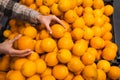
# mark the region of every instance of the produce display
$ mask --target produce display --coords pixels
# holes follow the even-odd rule
[[[12,18],[9,22],[10,29],[4,30],[3,34],[6,39],[12,39],[19,34],[22,34],[22,38],[21,36],[16,42],[15,40],[13,47],[20,50],[26,49],[30,48],[29,49],[33,50],[33,53],[25,57],[10,57],[9,55],[5,55],[1,58],[0,59],[0,80],[116,80],[120,78],[120,67],[115,65],[112,65],[112,61],[114,61],[117,55],[118,49],[118,48],[117,44],[112,41],[113,36],[112,32],[113,26],[112,27],[110,16],[113,14],[114,10],[113,6],[111,4],[107,4],[102,0],[20,0],[20,3],[39,12],[44,15],[55,15],[63,22],[66,27],[66,29],[61,25],[59,23],[55,22],[50,25],[52,30],[52,34],[49,34],[49,33],[43,24],[41,24],[38,26],[33,26],[27,22],[13,19]]]

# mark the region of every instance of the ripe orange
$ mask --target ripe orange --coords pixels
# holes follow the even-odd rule
[[[45,57],[45,61],[48,66],[54,66],[58,64],[57,53],[55,52],[49,52],[51,53],[47,53]]]
[[[58,48],[61,49],[66,49],[71,50],[74,44],[71,38],[65,37],[63,37],[59,39],[58,42]]]
[[[71,4],[69,0],[59,0],[58,3],[58,9],[60,9],[60,11],[64,12],[68,11],[71,7]]]
[[[107,74],[109,75],[107,76],[111,79],[116,80],[120,78],[120,68],[117,66],[111,66],[110,69]]]
[[[105,40],[111,40],[112,38],[113,37],[111,32],[107,32],[101,37]]]
[[[42,4],[43,0],[35,0],[35,4],[39,7],[43,4],[43,2]]]
[[[34,50],[34,46],[35,44],[33,39],[27,36],[23,36],[19,38],[17,42],[17,45],[18,49],[22,50],[27,49],[29,49]]]
[[[12,27],[16,25],[16,20],[15,19],[11,19],[9,22],[9,26]]]
[[[102,17],[103,18],[105,22],[109,23],[110,21],[110,17],[107,16],[103,14]]]
[[[40,74],[44,72],[46,70],[47,66],[44,60],[40,58],[35,61],[36,68],[36,72]]]
[[[5,31],[4,29],[3,36],[7,38],[8,37],[10,36],[12,32],[10,30],[6,29]]]
[[[95,56],[92,54],[88,52],[86,52],[82,55],[81,59],[83,63],[83,64],[88,65],[89,65],[93,64],[95,60]]]
[[[28,7],[34,10],[38,9],[37,8],[37,5],[36,4],[32,4]]]
[[[43,0],[43,4],[46,6],[52,6],[55,1],[56,0]]]
[[[32,76],[28,78],[26,79],[28,80],[41,80],[39,75],[37,74],[36,74]]]
[[[92,7],[85,7],[84,9],[83,16],[85,13],[92,14],[93,14],[94,11]]]
[[[27,61],[22,65],[21,70],[22,73],[25,77],[29,77],[35,74],[37,69],[36,68],[36,64],[32,61]]]
[[[98,37],[93,37],[90,42],[91,47],[95,48],[96,49],[101,49],[105,47],[105,42],[102,38]]]
[[[67,63],[71,60],[72,56],[72,53],[67,49],[60,49],[57,54],[57,56],[58,60],[62,63]]]
[[[98,75],[97,70],[97,69],[92,66],[88,65],[87,67],[86,65],[82,73],[84,79],[89,80],[96,80]]]
[[[40,6],[39,10],[41,14],[45,15],[49,15],[50,13],[50,8],[47,6],[43,5],[41,6]]]
[[[6,80],[6,74],[8,73],[0,71],[0,80]]]
[[[74,28],[71,33],[73,40],[79,40],[83,37],[84,31],[80,28]]]
[[[83,0],[83,7],[91,7],[93,4],[93,0]]]
[[[25,4],[28,6],[34,3],[34,0],[25,0]]]
[[[39,35],[39,39],[42,39],[40,40],[50,37],[49,32],[47,30],[43,29],[38,33]]]
[[[77,6],[78,6],[82,5],[83,1],[84,0],[77,0]]]
[[[77,0],[69,0],[71,5],[71,8],[69,9],[74,9],[77,5]]]
[[[84,65],[80,59],[75,57],[74,57],[68,62],[67,66],[70,71],[75,72],[81,72],[83,70],[84,66]]]
[[[95,9],[93,12],[94,16],[97,17],[102,17],[103,15],[103,13],[101,9]]]
[[[104,47],[108,48],[107,47],[114,49],[116,53],[118,51],[118,47],[117,44],[116,44],[112,42],[109,43],[105,45],[107,46]]]
[[[37,34],[37,29],[36,31],[35,27],[29,26],[24,29],[24,33],[22,33],[26,36],[28,36],[32,38],[35,38]]]
[[[85,26],[85,22],[83,18],[81,17],[79,18],[78,18],[73,22],[72,27],[75,28],[83,28]]]
[[[64,25],[65,25],[66,29],[67,32],[71,32],[72,28],[71,30],[71,25],[64,20],[61,20]],[[66,32],[65,31],[65,33],[66,33]]]
[[[81,75],[77,75],[72,79],[75,80],[84,80],[84,79]]]
[[[71,72],[69,72],[69,74],[63,79],[66,80],[72,80],[74,76],[75,75]]]
[[[78,6],[80,7],[75,7],[74,9],[78,16],[82,16],[84,9],[82,6]]]
[[[97,26],[93,26],[92,29],[94,32],[94,36],[98,37],[102,36],[102,32],[101,27]]]
[[[55,24],[51,26],[52,34],[53,37],[56,38],[61,38],[64,34],[65,30],[63,26],[59,24]]]
[[[108,48],[104,48],[103,51],[102,55],[103,59],[110,61],[110,60],[114,60],[117,54],[117,52],[112,48],[106,47]]]
[[[32,52],[31,54],[27,56],[28,59],[34,61],[38,59],[39,58],[39,54],[36,52]]]
[[[52,72],[53,72],[53,76],[57,79],[64,79],[68,74],[69,73],[68,68],[64,65],[60,64],[55,66],[54,65]]]
[[[64,16],[64,20],[69,23],[73,23],[78,17],[78,16],[74,10],[67,10],[69,11],[65,12]]]
[[[111,63],[106,60],[99,60],[97,64],[97,68],[100,69],[102,69],[105,73],[109,71],[110,70],[110,66],[112,65],[109,64]]]
[[[102,0],[94,0],[93,2],[93,6],[95,9],[99,9],[103,7],[104,7],[104,1]]]
[[[85,51],[95,56],[96,58],[98,53],[96,49],[92,47],[88,47],[87,51]]]
[[[44,76],[52,75],[52,69],[48,67],[47,67],[45,71],[41,74],[41,77],[46,77]]]
[[[59,4],[55,3],[51,6],[50,10],[51,9],[52,14],[53,14],[57,16],[61,16],[63,14],[62,11],[61,11],[58,9],[58,5]]]
[[[85,40],[81,39],[82,40],[77,40],[79,41],[75,43],[72,49],[72,51],[73,55],[80,56],[82,56],[84,54],[88,47],[88,44]]]
[[[42,77],[42,80],[56,80],[54,76],[50,75],[49,75]]]
[[[95,17],[95,20],[94,25],[97,26],[102,26],[104,23],[104,19],[101,17]]]
[[[88,26],[92,26],[94,24],[95,20],[94,15],[89,13],[85,13],[83,14],[83,18],[84,20],[86,25]]]
[[[104,8],[104,14],[107,16],[109,16],[113,14],[114,10],[113,6],[111,5],[106,5]]]
[[[41,40],[37,40],[35,44],[35,51],[40,54],[44,52],[41,47],[40,44],[41,46]]]
[[[98,75],[97,80],[106,80],[106,76],[107,77],[105,72],[101,69],[97,69],[97,71]]]
[[[43,50],[43,51],[47,52],[51,52],[55,49],[57,45],[55,40],[51,38],[46,38],[42,40],[40,45]]]
[[[105,28],[106,32],[111,31],[112,30],[112,26],[111,23],[106,22],[103,26]]]

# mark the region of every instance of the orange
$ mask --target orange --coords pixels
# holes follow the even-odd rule
[[[46,6],[52,6],[55,1],[56,0],[43,0],[43,4]]]
[[[41,74],[41,77],[46,77],[44,76],[52,75],[52,69],[48,67],[47,67],[45,71]]]
[[[34,0],[25,0],[25,4],[28,6],[34,3]]]
[[[102,55],[103,59],[110,61],[110,60],[114,60],[117,54],[117,53],[113,48],[107,47],[108,48],[104,48],[103,51]]]
[[[107,16],[109,16],[113,14],[114,10],[113,6],[108,4],[108,6],[107,4],[104,8],[104,14]]]
[[[36,64],[32,61],[27,61],[22,65],[21,70],[22,74],[26,77],[29,77],[35,74],[37,69],[36,66]]]
[[[66,80],[72,80],[74,76],[75,75],[71,72],[69,72],[69,74],[63,79]]]
[[[96,80],[98,75],[97,70],[97,69],[92,66],[88,65],[87,67],[86,65],[82,73],[84,79],[87,80]]]
[[[93,6],[95,9],[99,9],[103,7],[104,7],[104,0],[94,0],[93,2]]]
[[[82,5],[83,1],[84,0],[77,0],[77,6],[78,6]]]
[[[46,70],[47,66],[44,60],[39,58],[39,60],[38,58],[35,62],[36,68],[36,72],[40,74],[44,72]]]
[[[32,52],[31,54],[26,57],[30,60],[34,60],[33,61],[39,58],[39,54],[36,52]]]
[[[71,4],[71,8],[69,9],[74,9],[77,5],[77,0],[69,0]]]
[[[90,42],[91,47],[92,47],[96,49],[100,49],[104,48],[105,44],[105,42],[102,38],[98,37],[93,37]]]
[[[78,18],[73,22],[72,27],[75,28],[83,28],[85,26],[85,22],[83,18],[81,17],[79,18]]]
[[[95,9],[93,12],[94,16],[97,17],[102,17],[103,15],[103,13],[101,9]]]
[[[97,69],[97,71],[98,75],[97,80],[106,80],[106,76],[107,77],[105,72],[101,69]]]
[[[75,7],[74,9],[78,16],[82,16],[84,9],[82,6],[78,6],[80,7]]]
[[[51,38],[46,38],[42,40],[40,45],[43,50],[43,51],[47,52],[51,52],[55,49],[57,45],[55,40]]]
[[[35,51],[40,54],[42,54],[44,52],[41,47],[40,44],[41,46],[41,40],[37,40],[35,44]]]
[[[94,25],[97,26],[102,26],[104,23],[104,19],[101,17],[95,17],[95,20]]]
[[[88,26],[92,26],[94,24],[95,20],[94,15],[89,13],[85,13],[83,14],[83,18],[84,20],[86,25]]]
[[[109,71],[110,70],[110,66],[112,65],[109,64],[111,63],[106,60],[99,60],[97,64],[97,68],[103,70],[105,73]]]
[[[112,27],[111,23],[106,22],[103,26],[105,28],[106,32],[109,31],[113,30],[112,29]]]
[[[9,26],[12,27],[16,25],[16,20],[15,19],[11,19],[9,22]]]
[[[39,34],[39,39],[44,39],[50,37],[49,32],[46,30],[45,29],[41,30],[38,34]]]
[[[82,30],[84,30],[83,38],[87,40],[89,40],[93,38],[94,34],[94,33],[93,29],[89,28],[90,27],[86,27]]]
[[[84,80],[84,79],[81,75],[77,75],[72,79],[75,80]]]
[[[16,25],[14,26],[13,26],[10,28],[11,32],[17,32],[18,31],[18,27]]]
[[[64,20],[61,20],[63,24],[64,24],[66,28],[65,28],[67,32],[69,32],[73,29],[71,29],[71,25]],[[65,31],[64,35],[66,33]]]
[[[42,80],[56,80],[54,76],[50,75],[46,75],[48,76],[42,77]]]
[[[24,34],[24,31],[26,27],[23,25],[18,27],[18,31],[20,34]]]
[[[45,57],[45,61],[48,66],[54,66],[58,64],[57,53],[55,52],[49,52],[51,53],[47,53]]]
[[[66,49],[71,50],[74,44],[71,38],[65,37],[63,37],[59,39],[58,42],[58,48],[61,49]]]
[[[91,7],[93,4],[93,0],[83,0],[83,7]]]
[[[42,4],[43,0],[35,0],[35,4],[39,7],[43,4],[43,2]]]
[[[85,51],[95,56],[96,57],[98,53],[96,49],[92,47],[88,47],[87,51]]]
[[[56,38],[61,38],[64,34],[65,30],[63,26],[59,24],[55,24],[51,26],[52,34],[53,37]]]
[[[84,65],[80,59],[76,57],[74,57],[68,62],[67,66],[70,71],[75,72],[80,72],[84,69]]]
[[[8,73],[0,71],[0,80],[6,80],[6,74]]]
[[[78,17],[78,16],[74,10],[67,10],[69,11],[65,12],[64,16],[64,20],[69,23],[73,23]]]
[[[17,59],[14,63],[14,69],[17,70],[21,70],[22,65],[27,61],[29,60],[25,58],[19,58],[21,59]]]
[[[34,10],[38,9],[37,8],[37,5],[36,4],[32,4],[28,7]]]
[[[111,79],[116,80],[120,78],[120,68],[117,66],[111,66],[110,69],[107,74],[109,75],[107,76]]]
[[[41,14],[45,15],[49,15],[50,13],[50,8],[47,6],[43,5],[39,7],[39,10]]]
[[[81,59],[83,63],[83,64],[88,65],[89,65],[93,64],[95,60],[95,56],[92,54],[88,52],[85,52],[81,58]]]
[[[5,37],[9,37],[10,36],[12,32],[10,30],[6,29],[5,31],[4,29],[3,36]]]
[[[68,38],[72,39],[71,33],[69,32],[65,32],[64,36],[62,36]]]
[[[93,10],[94,11],[92,7],[85,7],[84,9],[83,16],[84,14],[84,13],[93,14]]]
[[[88,47],[88,43],[83,39],[82,39],[80,40],[78,41],[80,42],[76,42],[73,47],[72,50],[73,55],[80,56],[82,56],[84,54]]]
[[[105,40],[111,40],[112,38],[113,37],[111,32],[107,32],[101,37]]]
[[[24,29],[24,33],[22,33],[26,36],[28,36],[32,38],[35,38],[37,34],[37,29],[36,31],[35,27],[29,26]]]
[[[29,49],[34,50],[34,44],[35,46],[34,42],[35,41],[31,38],[27,36],[23,36],[19,38],[17,42],[17,45],[18,49],[22,50],[25,49]]]
[[[71,2],[68,0],[59,0],[58,3],[58,9],[60,9],[60,11],[64,12],[68,11],[71,7]]]
[[[14,71],[10,72],[10,73],[6,78],[6,80],[25,80],[25,78],[20,71]]]
[[[67,49],[60,49],[57,54],[57,56],[58,60],[62,63],[67,63],[71,60],[72,56],[72,53]]]
[[[57,16],[61,16],[63,14],[62,11],[61,11],[58,9],[58,5],[59,4],[55,3],[51,6],[50,10],[51,9],[52,14],[53,14]]]
[[[93,26],[92,29],[94,32],[94,36],[99,37],[103,36],[102,35],[102,31],[100,26]]]
[[[117,44],[116,44],[112,42],[109,43],[105,45],[107,46],[104,47],[108,48],[107,47],[114,49],[116,53],[118,51],[118,47]]]
[[[17,35],[18,37],[18,33],[16,32],[12,33],[8,36],[8,39],[12,39],[16,37]]]
[[[109,23],[110,21],[110,17],[107,16],[103,14],[102,17],[103,18],[105,22]]]
[[[73,40],[79,40],[83,37],[84,31],[80,28],[74,28],[71,33]]]
[[[64,65],[60,64],[55,66],[54,65],[52,72],[53,72],[53,76],[57,79],[64,79],[68,74],[69,73],[68,68]]]
[[[28,78],[26,79],[28,80],[41,80],[39,75],[37,74],[36,74],[32,76]]]

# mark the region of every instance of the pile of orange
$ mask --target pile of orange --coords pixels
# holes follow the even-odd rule
[[[44,15],[55,15],[60,18],[60,19],[64,24],[67,28],[65,30],[64,27],[58,23],[51,24],[51,29],[54,33],[50,34],[49,33],[43,24],[40,24],[40,25],[36,27],[31,25],[31,24],[18,20],[13,19],[9,21],[10,28],[9,30],[5,30],[3,34],[6,38],[11,39],[12,39],[19,34],[22,34],[22,37],[16,41],[15,42],[13,47],[20,50],[29,48],[33,50],[33,53],[26,57],[21,58],[15,57],[9,58],[11,57],[7,55],[0,59],[0,80],[117,80],[120,76],[120,69],[118,66],[112,65],[111,61],[113,62],[116,56],[117,56],[118,46],[113,42],[111,40],[113,36],[111,32],[112,28],[112,26],[110,22],[110,16],[113,14],[114,10],[113,6],[108,4],[104,4],[104,0],[20,0],[20,3],[39,12]]]

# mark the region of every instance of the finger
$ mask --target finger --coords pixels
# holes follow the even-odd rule
[[[52,31],[48,23],[46,26],[46,27],[50,34],[52,34]]]
[[[33,52],[28,52],[24,54],[21,54],[23,55],[18,54],[10,55],[13,57],[24,57],[29,55]]]
[[[59,23],[65,28],[66,28],[66,27],[62,21],[58,18],[56,16],[52,16],[54,17],[54,21],[55,20]]]
[[[10,43],[12,43],[17,40],[22,36],[20,33],[19,35],[14,38],[15,39],[10,40]]]

